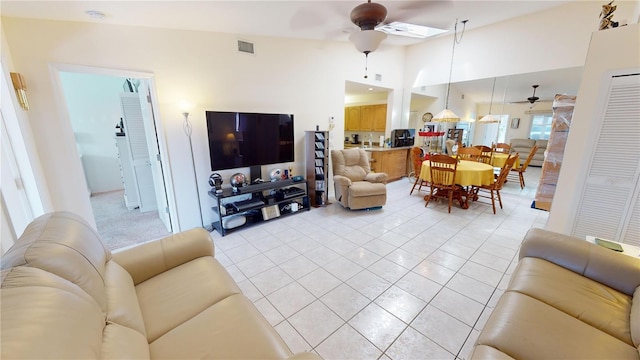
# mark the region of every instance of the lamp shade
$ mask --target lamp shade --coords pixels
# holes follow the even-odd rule
[[[460,117],[458,116],[452,111],[448,109],[444,109],[444,110],[437,114],[433,117],[432,121],[437,122],[458,122],[460,121]]]
[[[500,122],[500,118],[498,116],[490,114],[483,116],[479,121],[479,122],[484,124],[491,123],[498,123]]]
[[[353,33],[349,36],[349,40],[354,44],[359,52],[366,53],[372,52],[376,50],[380,44],[388,36],[384,33],[379,31],[373,30],[362,30]]]

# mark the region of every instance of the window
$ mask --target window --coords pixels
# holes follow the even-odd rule
[[[532,116],[532,123],[529,138],[532,139],[548,140],[551,132],[552,120],[552,112],[547,114],[537,114]]]

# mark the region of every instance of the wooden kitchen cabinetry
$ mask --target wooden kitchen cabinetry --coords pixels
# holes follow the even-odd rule
[[[356,107],[349,107],[345,108],[345,130],[350,131],[360,131],[361,109],[360,105]]]
[[[366,150],[371,153],[371,169],[375,172],[382,172],[388,174],[388,180],[391,181],[397,180],[407,175],[407,160],[409,149],[407,148],[392,148],[388,149],[380,149]]]
[[[387,105],[385,104],[376,105],[354,106],[345,108],[345,131],[364,131],[385,132],[386,128]]]

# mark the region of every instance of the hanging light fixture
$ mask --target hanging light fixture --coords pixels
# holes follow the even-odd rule
[[[375,30],[376,26],[384,21],[387,15],[387,10],[382,4],[372,3],[368,0],[368,2],[357,6],[353,9],[350,15],[351,21],[361,29],[350,35],[349,40],[354,43],[358,51],[365,54],[365,74],[364,78],[367,78],[367,63],[369,53],[375,51],[381,43],[387,36],[385,33]]]
[[[433,121],[438,122],[459,122],[461,118],[448,108],[448,103],[450,91],[451,80],[453,64],[455,49],[456,44],[459,44],[462,39],[466,25],[469,20],[462,20],[463,27],[460,39],[457,38],[457,29],[458,21],[456,18],[456,22],[454,26],[454,34],[452,52],[450,69],[449,80],[447,88],[446,100],[445,105],[445,109],[437,114],[433,117]]]
[[[501,119],[497,116],[492,114],[492,105],[495,88],[496,80],[495,76],[494,78],[492,92],[490,104],[489,113],[481,118],[479,121],[481,123],[485,123],[483,124],[490,123],[499,123]]]

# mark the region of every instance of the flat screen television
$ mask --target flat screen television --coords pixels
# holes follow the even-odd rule
[[[264,165],[289,162],[294,162],[294,116],[289,114],[250,113],[236,112],[206,111],[211,170],[224,170],[245,167],[254,167]]]

